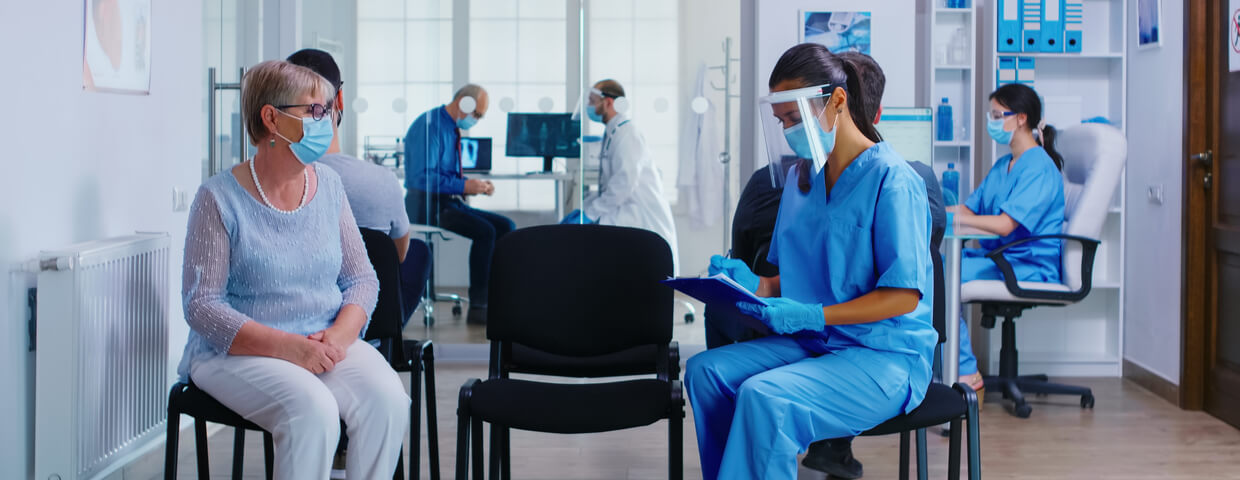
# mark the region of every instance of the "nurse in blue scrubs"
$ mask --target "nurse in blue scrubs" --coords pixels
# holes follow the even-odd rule
[[[969,226],[1002,236],[998,239],[980,241],[980,248],[964,250],[961,269],[962,282],[984,279],[1003,280],[1002,275],[994,262],[985,257],[986,253],[1003,245],[1029,237],[1062,233],[1065,204],[1062,170],[1063,158],[1054,148],[1056,130],[1042,121],[1042,102],[1033,89],[1023,84],[1007,84],[991,93],[988,132],[995,141],[1009,146],[1012,153],[997,160],[979,187],[962,206],[949,207],[957,225]],[[1004,256],[1012,265],[1018,281],[1059,283],[1060,279],[1060,240],[1044,238],[1005,250]],[[967,325],[962,316],[960,332],[960,382],[971,385],[982,396],[982,380],[971,345]]]
[[[685,385],[694,411],[703,478],[795,479],[796,455],[816,440],[854,436],[920,404],[931,379],[931,358],[937,335],[932,326],[932,264],[929,256],[930,216],[924,181],[880,138],[857,96],[863,94],[856,67],[817,44],[802,44],[789,49],[779,60],[768,81],[772,94],[764,100],[764,129],[776,179],[786,181],[768,259],[779,267],[779,277],[757,277],[739,260],[712,257],[712,270],[725,273],[769,302],[769,306],[737,305],[769,326],[775,335],[709,350],[688,360]],[[774,167],[787,157],[804,159],[784,172]]]

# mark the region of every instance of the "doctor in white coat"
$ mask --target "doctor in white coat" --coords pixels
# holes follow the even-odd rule
[[[654,164],[644,138],[632,121],[624,113],[627,100],[622,86],[613,80],[602,80],[594,85],[585,108],[587,116],[592,120],[606,125],[600,157],[599,191],[584,198],[582,213],[589,222],[646,229],[657,233],[669,244],[673,257],[675,272],[679,272],[676,231],[670,207],[664,195],[662,176]]]

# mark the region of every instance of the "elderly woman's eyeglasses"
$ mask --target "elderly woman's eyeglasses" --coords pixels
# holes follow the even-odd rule
[[[292,104],[290,105],[279,105],[274,107],[280,109],[284,109],[296,107],[309,107],[312,118],[317,121],[325,117],[331,110],[327,105],[321,104]]]

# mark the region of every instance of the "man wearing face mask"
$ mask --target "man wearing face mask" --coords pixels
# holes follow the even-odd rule
[[[462,130],[469,130],[486,114],[489,102],[488,93],[479,85],[467,84],[458,90],[450,103],[423,113],[412,123],[405,137],[406,209],[412,223],[438,226],[472,240],[469,262],[470,278],[468,323],[485,324],[489,271],[494,247],[498,239],[515,229],[514,223],[506,217],[470,207],[463,200],[464,196],[494,193],[494,185],[489,181],[467,178],[462,174],[460,138]]]
[[[581,223],[595,223],[645,229],[657,233],[668,243],[673,255],[674,271],[678,271],[677,237],[671,211],[663,191],[661,174],[655,166],[644,138],[626,114],[628,104],[624,90],[618,82],[608,79],[596,83],[590,93],[584,110],[589,120],[606,125],[600,158],[599,191],[584,198],[582,211],[571,213],[566,223],[575,223],[574,215],[584,216]]]

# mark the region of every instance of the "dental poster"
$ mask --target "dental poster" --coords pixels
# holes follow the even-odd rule
[[[97,91],[148,94],[150,86],[151,26],[150,22],[151,0],[84,0],[83,89],[90,91]]]

